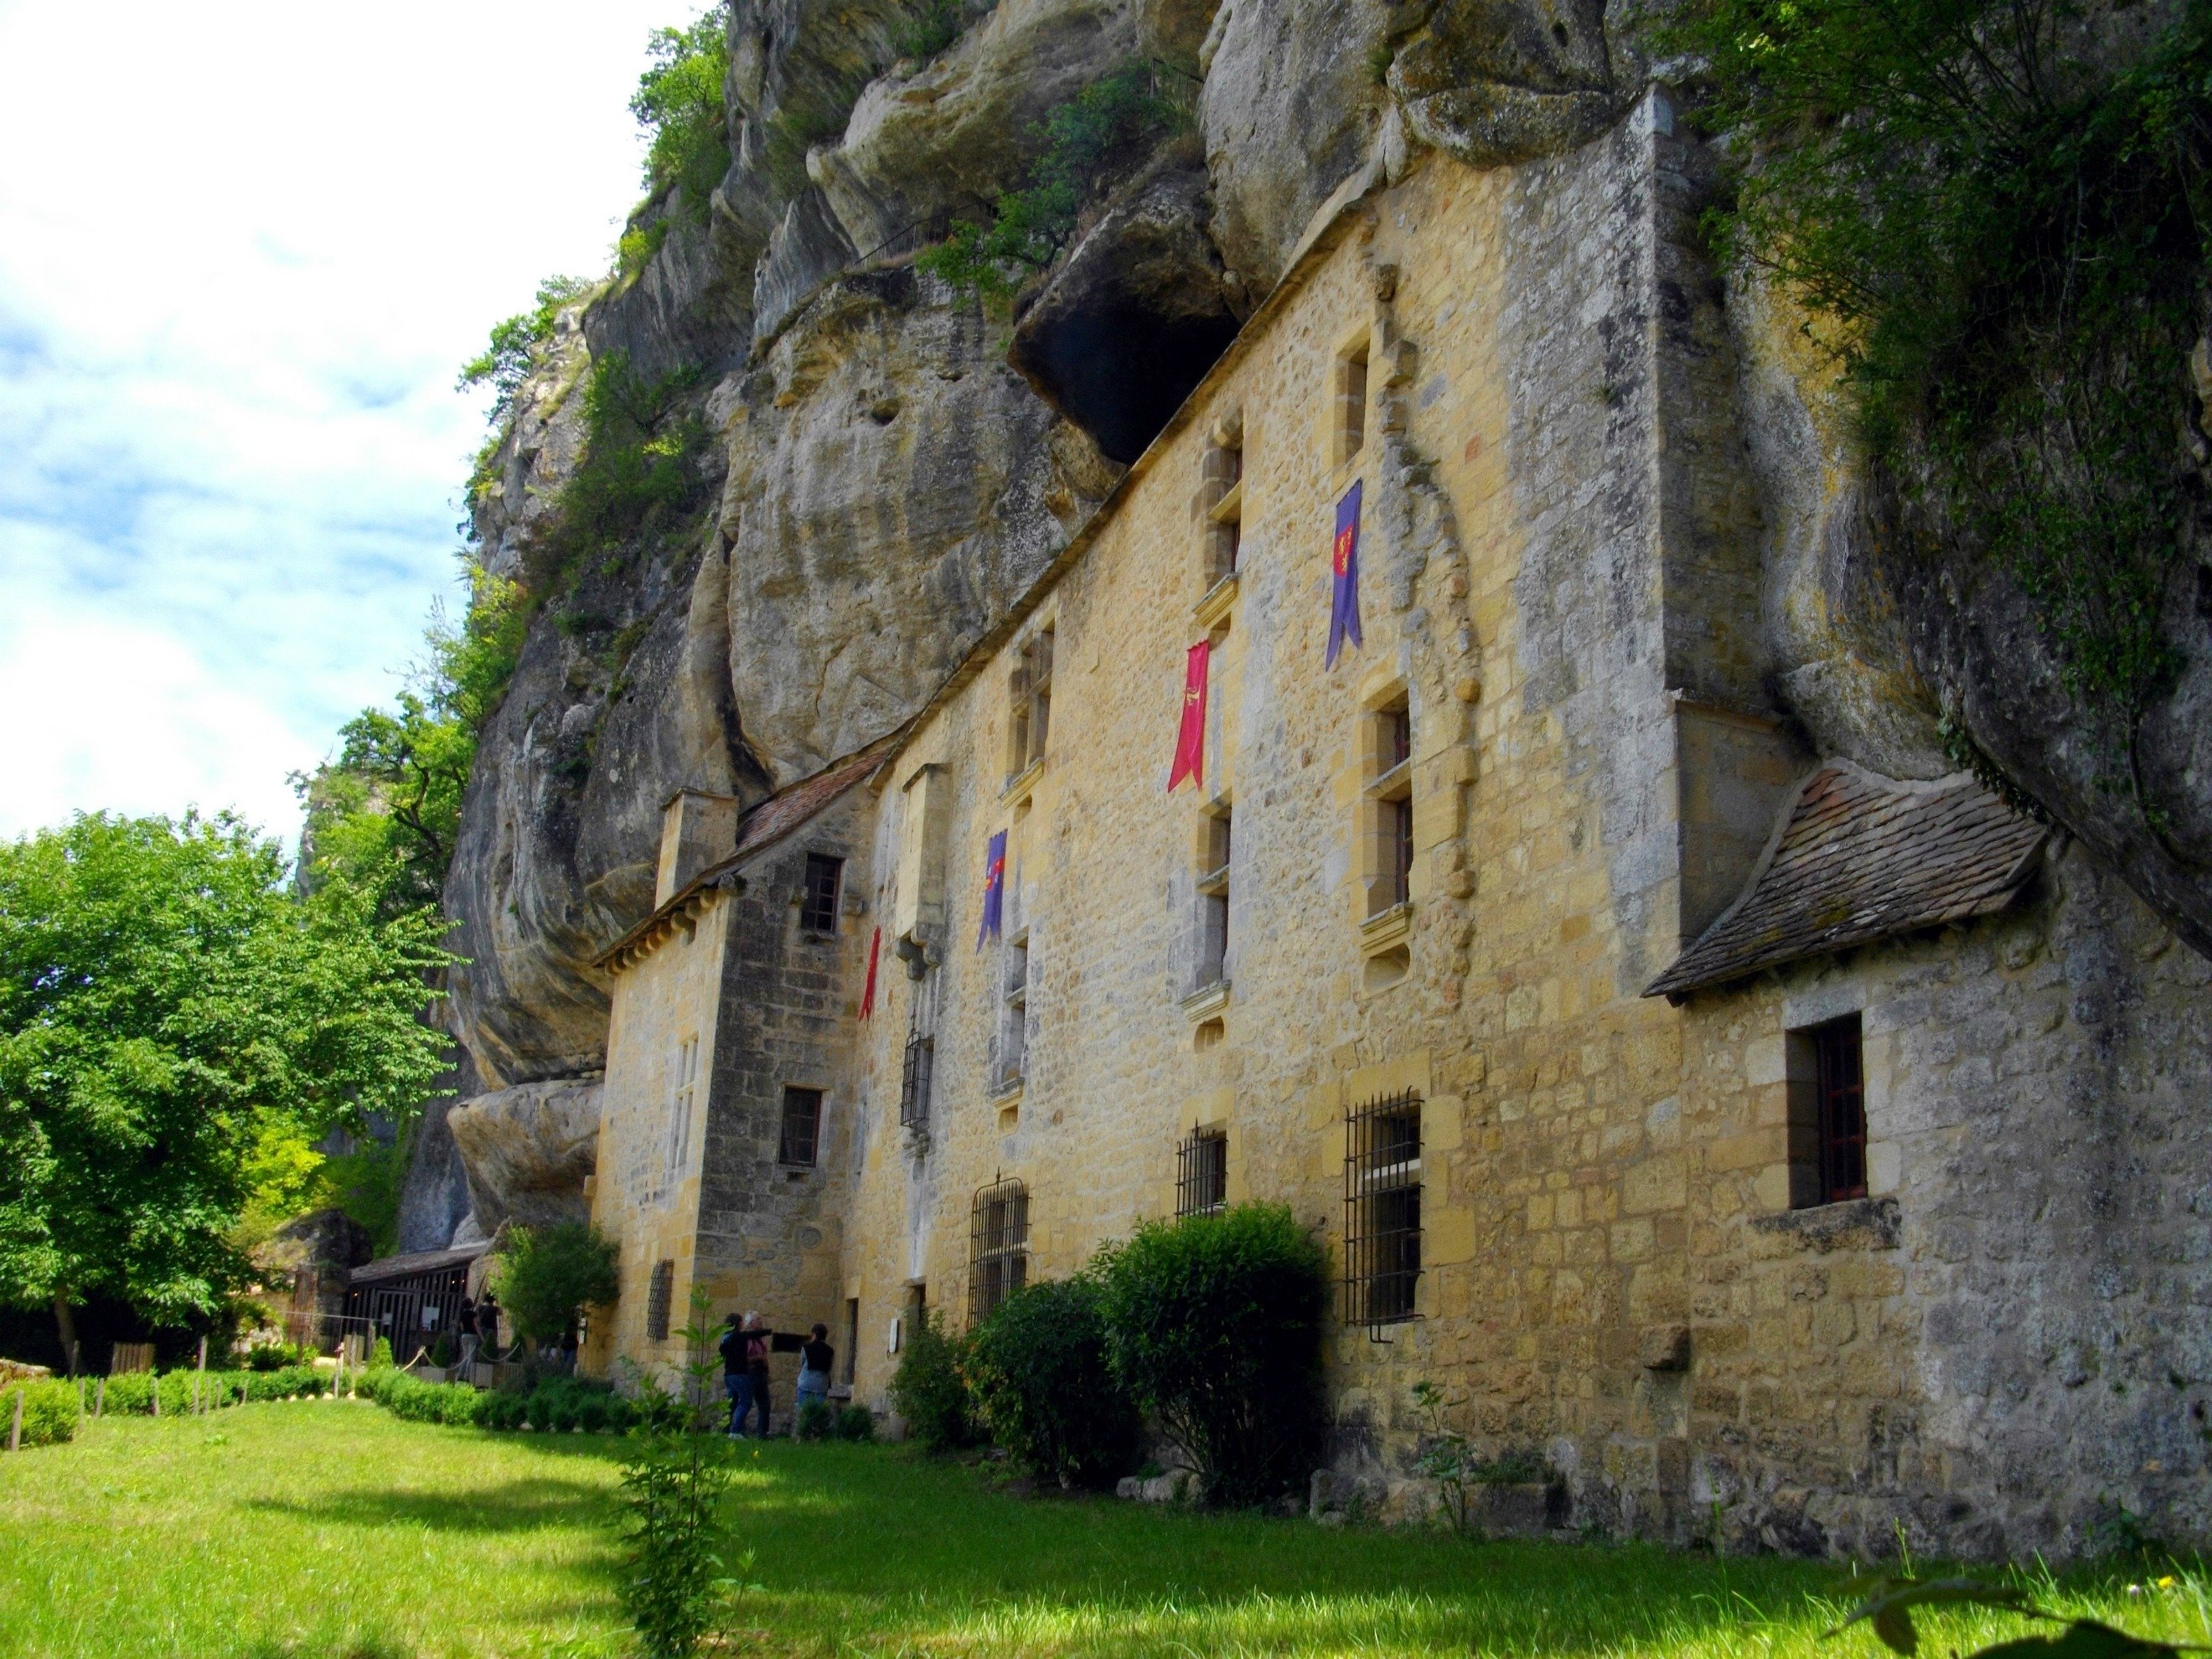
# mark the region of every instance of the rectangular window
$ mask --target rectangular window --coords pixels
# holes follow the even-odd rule
[[[857,1354],[860,1339],[860,1304],[858,1298],[848,1298],[847,1302],[842,1346],[839,1362],[839,1380],[848,1388],[855,1382]]]
[[[1225,1208],[1227,1199],[1227,1137],[1224,1131],[1200,1129],[1182,1142],[1178,1149],[1177,1217],[1217,1213]]]
[[[1201,822],[1200,873],[1198,879],[1200,945],[1195,989],[1225,982],[1229,976],[1231,852],[1233,842],[1233,814],[1225,808],[1206,816]]]
[[[1335,395],[1336,430],[1335,460],[1340,466],[1350,463],[1364,447],[1368,379],[1368,343],[1364,339],[1337,361]]]
[[[1021,649],[1010,684],[1010,714],[1007,773],[1010,779],[1017,776],[1043,758],[1048,737],[1054,641],[1054,630],[1047,627]]]
[[[1344,1319],[1347,1324],[1365,1324],[1377,1339],[1382,1326],[1416,1318],[1416,1290],[1421,1266],[1421,1102],[1409,1092],[1377,1098],[1347,1110],[1345,1170],[1346,1229]]]
[[[1241,542],[1241,524],[1243,514],[1243,453],[1241,425],[1224,424],[1206,450],[1201,465],[1200,503],[1206,517],[1204,582],[1208,590],[1237,574]]]
[[[816,1164],[823,1097],[822,1090],[787,1085],[783,1096],[779,1161],[787,1165],[810,1166]]]
[[[664,1260],[656,1263],[650,1276],[646,1315],[646,1340],[655,1342],[667,1340],[670,1332],[674,1267],[673,1261]]]
[[[836,930],[843,859],[810,853],[806,857],[799,923],[803,930],[820,933],[834,933]]]
[[[1412,776],[1413,726],[1409,707],[1402,696],[1395,703],[1370,712],[1364,744],[1368,822],[1365,834],[1369,915],[1373,916],[1410,901],[1414,836]]]
[[[1004,955],[1003,999],[1000,1021],[999,1063],[995,1071],[995,1091],[1007,1091],[1021,1082],[1024,1074],[1028,994],[1030,982],[1029,941],[1026,935],[1008,941]]]
[[[971,1323],[980,1323],[1026,1282],[1029,1203],[1025,1186],[1018,1180],[1007,1178],[977,1190],[971,1205],[971,1238],[969,1311]]]
[[[933,1037],[915,1033],[908,1039],[903,1057],[899,1120],[902,1127],[913,1129],[925,1128],[928,1123],[931,1091],[933,1075],[934,1048]]]
[[[689,1137],[695,1110],[698,1063],[698,1038],[693,1036],[681,1042],[672,1073],[666,1139],[663,1153],[663,1191],[670,1189],[681,1181],[688,1165]]]
[[[1867,1121],[1865,1114],[1861,1016],[1855,1013],[1787,1033],[1790,1196],[1791,1206],[1801,1209],[1867,1196]]]

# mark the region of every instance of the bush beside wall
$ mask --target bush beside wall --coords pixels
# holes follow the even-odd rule
[[[1108,1334],[1103,1314],[1103,1287],[1097,1276],[1086,1273],[1066,1280],[1035,1283],[1012,1296],[975,1334],[964,1367],[978,1416],[992,1437],[1030,1474],[1069,1487],[1104,1486],[1134,1466],[1140,1425],[1136,1411],[1109,1367]]]
[[[74,1438],[80,1408],[75,1383],[55,1380],[14,1383],[0,1389],[0,1447],[4,1447],[18,1397],[21,1398],[23,1413],[19,1445],[25,1448],[64,1443]]]

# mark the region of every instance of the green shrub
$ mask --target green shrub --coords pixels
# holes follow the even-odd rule
[[[256,1372],[267,1372],[307,1364],[313,1357],[309,1350],[301,1346],[283,1342],[258,1344],[246,1351],[246,1369]]]
[[[912,12],[908,21],[893,27],[893,46],[902,57],[920,59],[932,58],[958,38],[963,25],[963,0],[911,0]]]
[[[968,1339],[946,1334],[937,1314],[931,1310],[909,1322],[901,1359],[890,1387],[890,1399],[915,1439],[927,1449],[941,1453],[975,1444],[981,1437],[969,1388],[962,1371]]]
[[[371,1370],[392,1367],[395,1363],[392,1344],[387,1338],[379,1337],[374,1345],[368,1364]]]
[[[23,1411],[20,1444],[27,1447],[64,1443],[74,1438],[79,1413],[79,1399],[76,1384],[54,1379],[16,1383],[0,1389],[0,1446],[4,1446],[19,1395]]]
[[[1000,195],[991,225],[962,224],[942,243],[918,256],[915,266],[961,289],[997,298],[1010,295],[1015,285],[1004,273],[1008,265],[1037,271],[1050,264],[1075,228],[1082,207],[1103,179],[1133,164],[1163,136],[1189,124],[1189,109],[1182,95],[1164,94],[1153,64],[1134,58],[1094,82],[1052,112],[1040,129],[1044,145],[1022,189]]]
[[[835,1437],[841,1441],[860,1443],[873,1441],[876,1431],[874,1414],[865,1406],[848,1405],[837,1413],[834,1431]]]
[[[1303,1479],[1321,1421],[1321,1340],[1328,1292],[1326,1254],[1285,1206],[1246,1204],[1214,1215],[1144,1225],[1128,1241],[1100,1252],[1103,1316],[1114,1372],[1137,1407],[1154,1416],[1190,1460],[1203,1494],[1209,1502],[1244,1505],[1275,1496]]]
[[[154,1383],[153,1374],[143,1371],[117,1374],[106,1378],[106,1386],[100,1395],[102,1413],[112,1414],[143,1414],[150,1411]]]
[[[1007,1298],[975,1335],[964,1366],[978,1416],[993,1439],[1031,1474],[1070,1487],[1109,1483],[1134,1463],[1139,1426],[1135,1409],[1109,1370],[1101,1284],[1087,1273],[1065,1281],[1034,1283]]]
[[[527,1416],[526,1400],[519,1395],[506,1393],[494,1393],[485,1396],[479,1409],[477,1420],[482,1426],[500,1431],[513,1431],[520,1428]]]
[[[829,1438],[835,1431],[837,1418],[836,1409],[824,1401],[810,1400],[799,1407],[795,1425],[795,1437],[802,1440],[813,1441]]]

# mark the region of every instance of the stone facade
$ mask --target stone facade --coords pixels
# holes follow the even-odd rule
[[[2203,1219],[2209,973],[2131,898],[2063,853],[2008,913],[1787,967],[1674,1004],[1642,993],[1741,890],[1814,758],[1759,643],[1759,506],[1746,481],[1720,291],[1693,252],[1701,159],[1655,92],[1601,140],[1559,158],[1489,170],[1384,156],[1319,212],[1280,284],[1097,514],[848,793],[732,871],[743,890],[664,884],[654,943],[617,974],[593,1215],[624,1243],[624,1297],[587,1357],[666,1359],[643,1335],[647,1276],[660,1260],[731,1308],[857,1333],[854,1397],[880,1407],[915,1302],[967,1318],[975,1195],[1006,1178],[1026,1187],[1028,1277],[1071,1273],[1103,1242],[1176,1210],[1179,1145],[1200,1130],[1226,1138],[1227,1197],[1285,1202],[1343,1255],[1348,1110],[1395,1096],[1418,1102],[1420,1247],[1408,1318],[1345,1322],[1328,1347],[1334,1468],[1408,1510],[1416,1382],[1442,1384],[1452,1423],[1490,1449],[1540,1457],[1559,1479],[1526,1506],[1545,1523],[1869,1553],[1892,1546],[1986,1552],[2078,1548],[2101,1503],[2125,1504],[2156,1528],[2203,1534],[2211,1289]],[[1790,1031],[1847,1012],[1863,1021],[1869,1178],[1864,1199],[1792,1209]],[[1335,504],[1361,485],[1363,644],[1325,667]],[[838,848],[868,924],[803,940],[787,901],[804,851]],[[822,1164],[797,1179],[773,1160],[774,1101],[802,1076],[826,1090]],[[669,1162],[670,1057],[693,1035],[714,1058],[702,1137]],[[1203,781],[1166,789],[1190,647],[1211,643]],[[1002,927],[979,943],[988,845],[1006,835]],[[933,1044],[927,1110],[901,1098],[915,1036]],[[877,932],[881,965],[871,1018],[855,1018]]]

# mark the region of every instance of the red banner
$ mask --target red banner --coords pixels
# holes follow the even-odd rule
[[[863,995],[859,1016],[861,1020],[867,1020],[872,1015],[876,994],[881,937],[880,927],[872,932]]]
[[[1188,648],[1180,728],[1174,764],[1167,787],[1171,793],[1186,776],[1202,787],[1204,738],[1206,709],[1210,640],[1202,639]]]

